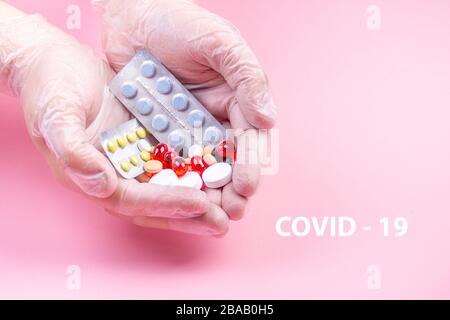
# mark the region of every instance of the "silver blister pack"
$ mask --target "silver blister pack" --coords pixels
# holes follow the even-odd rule
[[[226,137],[226,130],[201,104],[165,67],[159,60],[146,50],[140,50],[131,60],[112,80],[110,84],[110,90],[121,102],[139,121],[159,142],[164,143],[177,150],[184,149],[195,143],[201,145],[214,145]]]
[[[144,172],[143,165],[150,157],[151,145],[155,143],[151,136],[147,131],[136,119],[132,119],[116,127],[101,133],[100,138],[101,144],[103,149],[113,165],[120,174],[125,178],[130,179],[136,177]]]

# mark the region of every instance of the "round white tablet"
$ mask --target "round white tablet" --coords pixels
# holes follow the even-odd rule
[[[177,185],[178,183],[178,178],[174,171],[171,169],[164,169],[152,177],[149,181],[149,183],[156,184],[156,185],[169,186]]]
[[[179,178],[178,185],[181,186],[193,188],[201,190],[203,183],[202,179],[198,173],[193,171],[191,171],[186,173],[186,174]]]
[[[150,143],[146,140],[144,139],[140,139],[137,144],[137,146],[140,151],[145,151],[143,150],[150,152],[151,148],[151,147]]]
[[[189,148],[188,152],[189,158],[192,158],[194,156],[203,156],[203,148],[199,145],[195,144],[190,147]]]
[[[232,169],[229,163],[221,162],[212,165],[205,170],[202,175],[203,180],[206,186],[210,188],[218,188],[222,187],[231,181],[232,175]]]

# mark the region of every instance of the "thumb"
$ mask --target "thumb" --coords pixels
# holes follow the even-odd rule
[[[110,196],[115,190],[117,186],[117,176],[111,165],[101,152],[96,149],[89,141],[86,133],[84,108],[61,97],[51,99],[42,107],[37,120],[38,130],[40,134],[44,139],[46,144],[55,156],[64,171],[73,182],[84,192],[89,195],[102,198]]]

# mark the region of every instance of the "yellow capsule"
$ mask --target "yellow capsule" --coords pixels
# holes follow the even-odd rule
[[[143,161],[149,161],[151,157],[150,158],[150,153],[148,151],[144,150],[142,152],[141,150],[140,156]]]
[[[136,129],[136,134],[140,139],[141,137],[141,139],[146,137],[146,130],[142,127],[140,127]]]
[[[120,147],[123,148],[128,144],[127,140],[123,137],[119,137],[118,139],[117,137],[117,142]]]
[[[208,145],[204,147],[203,153],[204,155],[209,154],[211,154],[214,148],[213,146],[209,145]]]
[[[113,140],[109,140],[107,144],[107,148],[109,152],[114,153],[117,149],[118,147],[115,141]]]
[[[123,160],[120,164],[121,169],[126,172],[130,171],[131,167],[131,165],[129,161],[127,160]]]
[[[135,132],[128,132],[127,134],[127,138],[130,143],[132,143],[136,142],[138,137],[137,136]]]
[[[130,158],[130,161],[133,166],[137,167],[139,164],[139,159],[136,155],[132,155]]]

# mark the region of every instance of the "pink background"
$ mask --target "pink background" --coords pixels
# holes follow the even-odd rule
[[[1,179],[0,186],[0,298],[356,298],[450,298],[450,89],[450,1],[377,1],[382,13],[382,30],[372,32],[366,28],[366,1],[281,1],[201,0],[200,4],[228,18],[241,30],[268,73],[280,112],[278,125],[281,141],[279,175],[266,176],[243,221],[232,223],[229,234],[224,239],[212,239],[144,229],[126,224],[106,214],[92,203],[58,185],[28,138],[18,101],[2,96],[0,102]],[[275,221],[282,215],[334,216],[347,215],[356,218],[360,226],[370,224],[374,229],[368,233],[360,230],[351,238],[314,237],[281,239],[275,232]],[[26,12],[40,12],[53,23],[65,29],[67,5],[77,3],[82,9],[82,29],[70,32],[82,41],[100,50],[99,20],[86,0],[40,1],[9,1]],[[384,216],[405,216],[409,222],[409,234],[400,238],[384,238],[378,219]],[[381,268],[382,284],[380,291],[366,288],[366,267],[373,263]],[[81,266],[81,291],[66,289],[66,267],[72,264]]]

